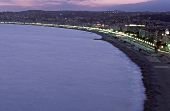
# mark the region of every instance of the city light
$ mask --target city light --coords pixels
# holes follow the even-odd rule
[[[145,25],[143,25],[131,24],[127,25],[127,24],[124,26],[129,27],[127,26],[132,27],[145,27]]]
[[[0,22],[2,24],[24,24],[31,25],[46,26],[50,26],[59,27],[70,28],[81,29],[85,29],[90,31],[93,30],[107,34],[114,34],[114,36],[116,36],[123,40],[124,41],[128,42],[132,44],[137,44],[138,42],[138,48],[141,43],[141,47],[146,47],[147,50],[147,48],[154,49],[154,47],[155,45],[150,42],[140,39],[136,37],[136,34],[129,34],[131,35],[126,34],[123,32],[118,32],[120,31],[113,32],[113,30],[111,29],[102,29],[94,27],[77,26],[69,25],[65,25],[51,24],[35,23],[31,23],[15,22]],[[169,32],[168,30],[165,31],[167,35]],[[166,45],[170,48],[170,44]],[[132,24],[131,24],[131,26],[136,26]],[[161,48],[163,48],[162,45]],[[131,42],[132,41],[134,42]]]

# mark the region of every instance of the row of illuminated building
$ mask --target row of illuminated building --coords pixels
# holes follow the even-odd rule
[[[161,48],[165,50],[170,50],[170,35],[169,31],[170,27],[164,26],[165,27],[161,26],[157,27],[154,26],[154,27],[142,25],[138,24],[140,25],[131,24],[127,25],[121,24],[117,24],[113,26],[113,29],[114,31],[123,32],[127,34],[132,35],[141,39],[146,40],[154,44],[155,44],[156,47],[160,49]]]

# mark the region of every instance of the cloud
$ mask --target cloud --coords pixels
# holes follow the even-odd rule
[[[150,1],[148,0],[1,0],[0,2],[0,6],[38,6],[53,5],[57,5],[66,4],[75,5],[82,6],[95,7],[108,6],[122,4],[127,4],[136,3]]]
[[[0,11],[12,11],[31,10],[76,10],[91,11],[103,11],[113,10],[132,11],[170,11],[169,8],[170,4],[169,0],[0,0]]]
[[[37,6],[50,5],[59,5],[63,2],[59,0],[1,0],[0,2],[0,6],[18,6],[27,7],[31,6],[29,7],[33,6]]]
[[[116,10],[129,11],[133,11],[131,12],[138,11],[149,11],[158,12],[156,11],[161,12],[162,10],[162,12],[166,11],[170,11],[169,7],[170,5],[170,4],[169,0],[155,0],[153,1],[145,2],[133,4],[127,4],[119,5],[108,7],[103,7],[103,9],[108,10]]]
[[[150,0],[72,0],[70,1],[69,2],[69,3],[77,5],[79,5],[91,7],[95,7],[110,6],[124,4],[130,4],[135,3],[146,2]]]

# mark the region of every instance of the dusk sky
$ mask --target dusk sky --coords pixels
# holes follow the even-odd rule
[[[0,0],[0,11],[12,11],[31,10],[87,10],[98,11],[96,10],[103,11],[119,10],[126,11],[170,11],[169,5],[170,7],[170,1],[168,0]]]

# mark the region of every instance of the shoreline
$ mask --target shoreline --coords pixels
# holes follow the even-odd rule
[[[107,42],[111,44],[116,47],[129,57],[132,61],[140,67],[142,75],[142,81],[144,85],[146,98],[143,105],[143,111],[168,111],[170,108],[170,70],[170,64],[167,64],[162,61],[158,62],[152,62],[146,59],[146,56],[150,56],[152,59],[151,53],[145,52],[147,53],[138,50],[134,50],[130,45],[130,47],[128,46],[129,44],[119,41],[117,37],[113,37],[104,33],[91,30],[81,29],[71,28],[66,28],[68,29],[80,30],[82,31],[91,32],[101,36],[103,38],[99,39],[93,39],[96,40],[102,40]],[[163,66],[168,66],[169,68],[164,68]],[[65,28],[67,27],[57,27],[60,28]],[[162,57],[162,56],[158,58],[161,59]],[[164,76],[162,76],[163,72],[164,74]],[[166,77],[164,77],[165,75],[166,73]],[[170,60],[170,58],[167,59]],[[159,68],[154,68],[157,67]]]
[[[120,42],[117,38],[109,36],[109,35],[99,32],[93,31],[89,31],[97,34],[101,36],[102,37],[101,40],[111,43],[112,45],[116,47],[124,53],[135,63],[140,67],[143,79],[142,77],[142,79],[145,89],[146,99],[144,102],[143,111],[168,111],[166,110],[170,109],[170,88],[167,86],[170,86],[170,82],[169,80],[168,82],[168,77],[170,81],[170,73],[169,75],[168,74],[170,71],[170,69],[168,68],[155,68],[155,66],[167,66],[169,65],[162,62],[152,62],[147,60],[145,56],[150,56],[150,54],[148,55],[140,51],[135,50],[131,47],[132,48],[127,47],[127,44],[125,43]],[[162,70],[164,70],[164,74],[166,74],[166,77],[167,81],[164,81],[161,77],[162,73]],[[164,90],[161,89],[164,87]],[[89,30],[85,30],[83,31],[87,31]]]
[[[121,51],[129,57],[134,63],[138,65],[141,70],[142,76],[141,74],[142,78],[143,76],[142,81],[146,90],[145,91],[146,99],[144,101],[143,107],[143,111],[157,111],[153,108],[158,104],[154,101],[154,97],[156,97],[152,95],[154,95],[154,89],[153,89],[151,81],[149,75],[151,72],[150,67],[151,69],[151,65],[149,64],[147,66],[147,63],[149,63],[145,58],[144,55],[143,55],[138,51],[133,50],[135,49],[130,49],[126,47],[126,45],[122,43],[116,38],[109,36],[111,35],[104,34],[104,33],[91,30],[82,29],[72,28],[62,27],[58,27],[56,28],[61,28],[77,30],[89,32],[94,33],[101,36],[103,38],[99,39],[93,39],[96,40],[101,40],[109,43],[120,50]],[[162,109],[161,111],[163,111]],[[134,56],[135,55],[137,56]]]
[[[154,97],[152,95],[152,90],[153,90],[151,86],[149,85],[151,84],[149,80],[149,77],[146,75],[149,75],[150,71],[148,67],[144,66],[147,64],[147,61],[144,61],[144,59],[141,54],[138,53],[140,52],[135,51],[132,49],[127,48],[127,47],[117,40],[115,38],[111,37],[108,35],[98,32],[93,32],[95,33],[102,36],[101,40],[108,42],[119,49],[120,50],[125,54],[136,64],[140,67],[142,75],[141,76],[143,77],[142,80],[143,83],[145,88],[145,92],[146,98],[144,102],[143,111],[153,111],[152,106],[151,108],[153,101]],[[151,67],[150,65],[149,67]],[[132,51],[134,52],[131,52]]]
[[[147,60],[146,57],[147,56],[151,56],[151,54],[146,54],[149,52],[144,53],[144,52],[138,50],[134,50],[131,46],[128,46],[129,44],[119,41],[118,38],[99,32],[92,30],[80,29],[63,27],[59,27],[57,28],[62,28],[78,30],[95,33],[96,34],[101,36],[103,38],[94,40],[102,40],[108,42],[119,49],[120,50],[125,54],[135,63],[140,67],[143,79],[142,77],[142,80],[145,88],[146,100],[144,101],[143,110],[144,111],[168,111],[170,108],[170,68],[167,68],[163,66],[167,66],[170,67],[170,64],[167,64],[161,61],[162,62],[152,62]],[[161,56],[159,59],[162,58]],[[170,58],[168,59],[169,61],[170,59]],[[47,26],[50,27],[52,26]]]

